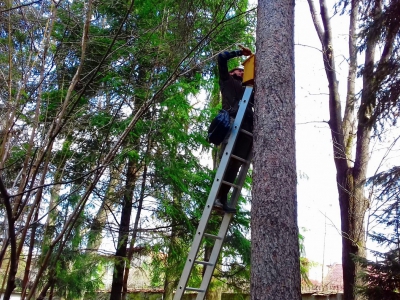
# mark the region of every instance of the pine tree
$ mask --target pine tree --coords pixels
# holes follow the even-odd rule
[[[382,251],[371,251],[375,258],[374,262],[361,257],[355,258],[360,262],[364,269],[359,275],[362,279],[363,285],[358,287],[358,293],[372,300],[379,299],[385,300],[400,299],[400,232],[400,167],[393,167],[392,169],[378,174],[369,179],[369,184],[373,186],[376,197],[376,205],[373,212],[370,217],[371,221],[377,229],[369,233],[369,237],[378,244]]]

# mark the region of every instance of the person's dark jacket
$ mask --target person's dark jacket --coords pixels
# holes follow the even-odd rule
[[[242,50],[230,51],[221,52],[218,56],[219,82],[221,94],[222,94],[222,108],[227,111],[228,111],[231,117],[235,117],[238,110],[238,105],[243,96],[244,91],[245,87],[242,86],[242,81],[233,77],[229,74],[228,65],[228,60],[235,57],[242,56]],[[252,110],[249,106],[246,113],[246,116],[252,119],[253,115]]]

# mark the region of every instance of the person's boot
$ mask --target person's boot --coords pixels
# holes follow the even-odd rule
[[[223,205],[223,211],[227,213],[236,213],[237,210],[236,209],[229,206],[225,203]]]
[[[213,208],[214,209],[219,210],[223,210],[223,206],[224,206],[222,202],[221,203],[220,199],[217,198],[214,203]]]
[[[214,203],[214,208],[218,210],[222,210],[226,213],[236,213],[236,209],[234,208],[229,207],[227,203],[227,196],[224,196],[226,197],[217,198]]]

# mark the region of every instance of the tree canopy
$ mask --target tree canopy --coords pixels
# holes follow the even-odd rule
[[[43,298],[47,294],[74,298],[88,297],[102,286],[101,277],[107,264],[115,264],[113,287],[121,294],[121,287],[126,291],[130,262],[137,248],[147,249],[147,253],[160,252],[169,254],[163,275],[186,250],[202,204],[206,198],[213,172],[201,164],[198,156],[211,149],[205,140],[206,125],[216,109],[211,102],[217,100],[214,55],[239,43],[250,44],[253,39],[251,34],[253,10],[247,10],[247,0],[219,1],[114,1],[110,3],[91,1],[8,1],[1,4],[0,41],[1,96],[0,169],[2,223],[5,230],[0,255],[1,268],[5,271],[6,300],[16,287],[23,292],[22,299]],[[113,247],[105,252],[101,245],[104,238],[112,241]],[[238,232],[245,231],[247,220],[237,221]],[[206,95],[206,103],[198,105],[200,92]],[[164,280],[174,282],[175,275]],[[243,234],[236,234],[238,238],[245,239]]]

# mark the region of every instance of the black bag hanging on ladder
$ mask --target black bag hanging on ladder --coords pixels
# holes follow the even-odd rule
[[[220,145],[224,140],[230,130],[230,118],[229,113],[225,110],[220,110],[218,114],[213,120],[210,125],[208,130],[208,134],[207,141],[216,145]]]

